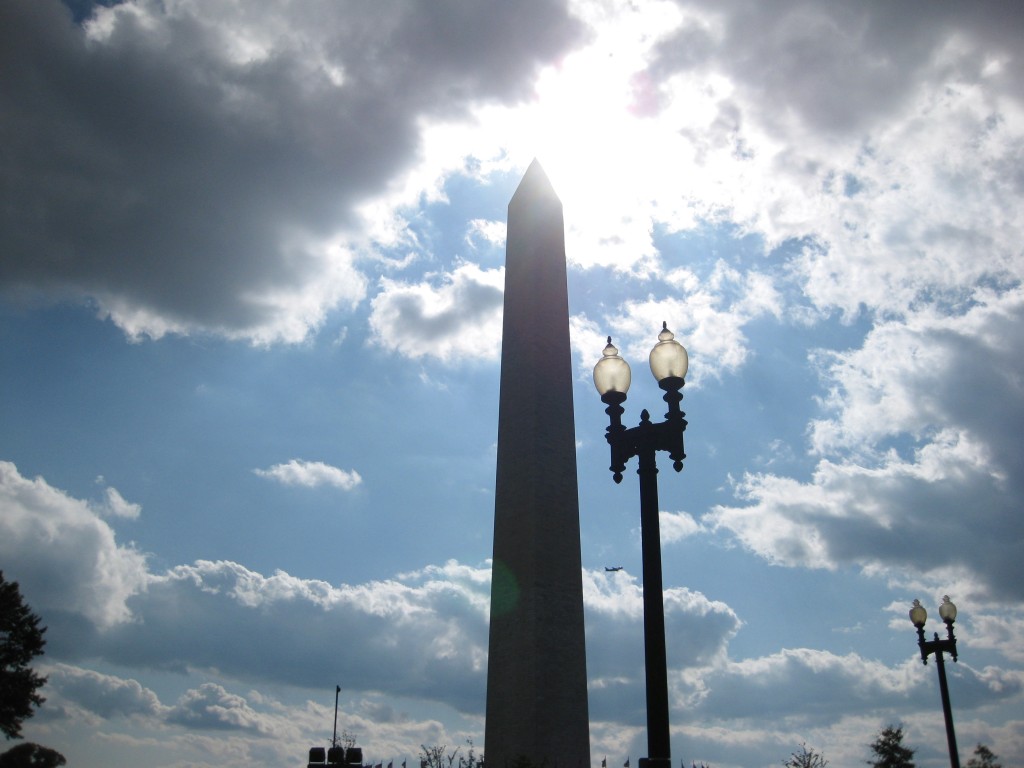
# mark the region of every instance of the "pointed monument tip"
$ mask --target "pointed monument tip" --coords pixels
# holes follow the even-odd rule
[[[528,167],[512,199],[513,201],[522,194],[528,192],[532,195],[546,195],[560,201],[550,181],[538,159],[534,158]]]

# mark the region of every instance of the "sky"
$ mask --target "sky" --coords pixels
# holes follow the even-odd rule
[[[374,2],[192,0],[5,0],[0,16],[0,564],[47,626],[45,701],[23,735],[62,752],[73,766],[299,766],[332,736],[335,685],[340,685],[338,731],[354,737],[369,762],[415,764],[422,745],[487,751],[483,737],[506,207],[527,166],[537,157],[565,207],[592,757],[614,768],[646,754],[639,509],[634,465],[616,486],[607,468],[606,417],[590,377],[608,334],[634,369],[624,423],[663,406],[645,360],[664,321],[688,350],[686,468],[677,476],[661,458],[660,491],[673,759],[727,768],[777,766],[804,742],[839,768],[865,764],[872,738],[887,724],[902,724],[919,768],[948,764],[934,659],[923,667],[907,611],[918,597],[934,618],[944,593],[956,602],[959,662],[946,664],[962,761],[982,741],[1008,766],[1024,764],[1024,452],[1024,14],[1009,2],[754,0],[378,0]]]

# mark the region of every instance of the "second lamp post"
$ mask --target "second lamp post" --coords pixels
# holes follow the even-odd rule
[[[618,354],[609,337],[601,359],[594,368],[594,383],[606,407],[610,423],[606,430],[606,437],[611,449],[611,469],[615,483],[619,483],[628,460],[637,455],[641,503],[645,661],[648,742],[648,756],[640,760],[641,768],[671,768],[667,670],[656,457],[657,451],[665,451],[673,461],[675,471],[681,471],[685,457],[683,436],[687,423],[680,408],[681,391],[688,368],[688,354],[665,324],[650,355],[651,370],[664,394],[668,409],[664,422],[652,423],[647,409],[642,411],[640,425],[628,429],[621,424],[621,417],[631,379],[630,367]]]
[[[927,612],[916,598],[909,613],[912,622],[917,630],[919,647],[923,663],[927,664],[928,656],[934,653],[938,672],[941,699],[943,710],[951,768],[960,768],[959,756],[957,747],[943,654],[948,653],[957,661],[956,638],[952,629],[958,612],[956,607],[947,595],[943,597],[943,601],[939,608],[939,613],[947,629],[947,637],[941,640],[936,632],[933,640],[925,640],[924,628],[927,618]]]

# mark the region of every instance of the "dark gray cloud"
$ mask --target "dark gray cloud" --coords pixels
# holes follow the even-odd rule
[[[297,579],[280,572],[267,578],[232,562],[202,562],[182,567],[152,581],[146,591],[128,602],[134,620],[100,632],[79,633],[72,645],[55,637],[53,654],[103,658],[130,667],[171,671],[203,670],[236,679],[317,689],[326,680],[345,680],[347,690],[376,691],[391,695],[430,699],[442,691],[448,705],[473,713],[483,707],[487,636],[486,585],[458,584],[458,575],[439,574],[417,587],[397,581],[338,587]],[[181,717],[189,721],[205,706],[194,702],[182,710]]]
[[[587,629],[587,667],[590,680],[590,709],[592,720],[599,721],[614,720],[635,725],[644,724],[646,715],[644,654],[643,647],[643,606],[642,585],[628,572],[613,573],[584,572],[584,589]],[[687,670],[713,664],[725,658],[729,642],[740,627],[740,620],[728,606],[685,588],[668,588],[664,595],[667,662],[673,679]]]
[[[131,668],[184,672],[195,669],[257,684],[268,683],[315,688],[330,679],[346,680],[346,689],[431,700],[442,690],[445,703],[467,713],[480,714],[484,703],[490,571],[452,563],[399,577],[394,581],[338,586],[295,578],[280,572],[267,577],[230,562],[198,562],[152,580],[146,590],[128,601],[133,620],[100,632],[78,628],[72,648],[65,637],[55,639],[52,651],[60,657],[97,657]],[[599,590],[587,589],[588,669],[591,678],[602,680],[603,694],[595,695],[595,712],[622,715],[627,702],[636,704],[626,718],[643,723],[643,714],[642,595],[635,581],[621,575],[615,580],[589,574],[588,583],[603,585]],[[740,622],[729,608],[683,588],[666,592],[666,625],[670,638],[670,665],[679,669],[702,665],[721,657]],[[204,703],[194,700],[180,711],[179,723],[187,725],[207,709]],[[338,653],[339,638],[343,638],[345,653]]]
[[[1024,520],[1018,512],[1024,474],[1019,444],[1024,422],[1022,391],[1024,342],[1019,330],[1024,323],[1024,298],[1014,290],[971,308],[962,315],[942,316],[927,311],[904,322],[880,323],[868,334],[861,348],[831,355],[826,374],[834,387],[835,417],[814,423],[811,439],[829,458],[820,462],[810,483],[767,475],[749,477],[740,488],[750,507],[717,507],[706,520],[735,532],[748,547],[779,563],[816,567],[851,565],[949,577],[958,570],[969,575],[972,598],[1024,602],[1024,581],[1019,554],[1024,543]]]
[[[261,5],[258,14],[232,3],[160,5],[127,3],[101,10],[81,27],[57,0],[13,0],[0,9],[0,65],[5,73],[0,90],[0,175],[3,191],[0,283],[9,295],[89,298],[131,333],[200,329],[263,339],[298,338],[335,303],[361,300],[366,286],[332,237],[354,222],[353,206],[384,189],[418,157],[422,120],[457,118],[473,104],[488,101],[515,102],[528,94],[532,75],[578,40],[583,27],[568,14],[564,1],[528,0],[496,6],[392,0],[368,6],[325,2]]]
[[[141,716],[146,717],[162,717],[167,708],[163,707],[155,693],[133,679],[125,679],[63,664],[59,664],[47,671],[48,689],[57,690],[62,698],[73,702],[79,706],[104,718]]]
[[[787,649],[767,657],[726,664],[710,671],[701,679],[708,692],[694,708],[701,715],[716,720],[759,720],[768,711],[784,715],[792,722],[798,719],[806,726],[822,727],[832,725],[846,718],[889,711],[897,714],[912,709],[928,710],[936,698],[934,674],[919,674],[920,662],[916,657],[894,668],[855,654],[840,655],[808,649]],[[957,704],[963,711],[989,707],[999,702],[1019,698],[1024,686],[1020,674],[1014,671],[987,669],[981,672],[962,663],[950,670],[957,693]]]
[[[984,75],[993,85],[1023,96],[1024,63],[1015,54],[1024,26],[1024,17],[1011,4],[987,1],[967,6],[956,4],[889,3],[882,0],[843,4],[790,0],[768,3],[744,0],[710,3],[676,0],[688,19],[661,44],[642,83],[657,82],[678,71],[721,72],[734,81],[743,106],[742,115],[735,101],[728,101],[722,115],[722,128],[736,129],[743,119],[753,119],[783,136],[792,118],[817,133],[861,136],[902,102],[914,98],[931,77],[974,83]],[[992,62],[1001,62],[997,71],[991,71]]]
[[[31,551],[35,566],[22,579],[21,566],[9,570],[49,626],[47,654],[53,697],[49,719],[140,718],[197,732],[238,733],[263,738],[302,739],[293,722],[316,714],[265,703],[257,692],[243,696],[225,687],[225,681],[262,688],[321,690],[325,680],[344,680],[346,691],[374,699],[364,707],[374,729],[408,727],[388,700],[417,699],[455,708],[470,717],[482,714],[484,700],[490,570],[451,562],[381,581],[339,586],[277,572],[266,577],[237,563],[200,561],[157,575],[148,573],[130,594],[63,597],[47,586],[69,570],[88,580],[121,557],[133,561],[137,555],[117,548],[115,532],[106,528],[110,541],[74,537],[84,518],[99,513],[36,480],[28,486],[10,466],[6,485],[20,491],[19,507],[0,494],[0,518],[8,521],[8,539]],[[933,704],[932,676],[907,673],[915,658],[894,667],[862,657],[809,649],[791,649],[764,657],[732,661],[727,650],[741,623],[731,607],[684,588],[669,588],[664,597],[673,706],[685,709],[705,723],[753,721],[767,717],[811,727],[832,727],[851,715],[928,708]],[[630,573],[584,572],[591,713],[595,723],[641,728],[645,718],[642,637],[642,590]],[[1023,682],[1018,672],[989,667],[979,671],[963,663],[954,670],[960,706],[971,710],[1019,698]],[[197,682],[174,703],[165,703],[138,681],[68,665],[69,660],[109,665],[143,675],[148,671],[177,672]],[[77,548],[59,550],[39,545],[41,536],[77,541]],[[12,551],[0,547],[7,563]]]
[[[118,545],[116,533],[97,511],[38,479],[24,479],[13,464],[2,462],[0,476],[0,517],[4,534],[0,549],[10,575],[20,580],[28,598],[48,623],[48,657],[57,660],[101,659],[124,668],[185,673],[194,670],[249,682],[315,688],[332,679],[346,680],[346,689],[432,700],[441,692],[445,703],[468,713],[480,713],[484,702],[490,570],[450,563],[400,575],[393,580],[338,586],[277,573],[265,577],[236,563],[199,561],[159,575],[148,572],[141,554]],[[616,690],[618,703],[634,701],[633,718],[642,722],[643,671],[641,634],[642,593],[630,574],[586,573],[589,673],[603,682],[607,696],[596,696],[596,712],[615,706],[609,692]],[[706,664],[722,655],[739,622],[730,608],[684,588],[666,592],[666,623],[671,635],[670,660],[676,669]],[[160,702],[137,682],[58,665],[53,681],[66,698],[103,717],[160,714]],[[175,706],[172,719],[179,724],[205,728],[256,727],[236,699],[218,703],[222,692],[203,688]],[[68,590],[66,573],[96,590]],[[339,654],[339,637],[346,651]]]

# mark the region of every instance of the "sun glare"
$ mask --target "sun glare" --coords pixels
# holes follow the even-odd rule
[[[684,120],[704,119],[709,107],[698,102],[703,96],[697,89],[658,91],[642,76],[655,44],[681,22],[676,5],[656,3],[629,10],[618,9],[614,18],[588,19],[597,32],[593,43],[543,72],[536,86],[536,99],[530,106],[507,110],[492,124],[500,127],[501,143],[523,168],[534,156],[539,159],[563,203],[566,221],[568,259],[586,265],[604,264],[640,272],[655,253],[651,238],[651,218],[676,220],[682,225],[692,223],[692,214],[675,203],[680,210],[669,210],[666,200],[681,200],[679,170],[692,166],[692,147],[679,136],[680,109]]]
[[[697,208],[725,204],[722,189],[737,189],[735,168],[730,149],[698,147],[708,128],[718,117],[721,100],[729,96],[729,85],[701,74],[668,78],[656,85],[644,74],[658,43],[677,28],[683,20],[675,3],[653,2],[630,8],[617,5],[585,19],[594,32],[591,43],[539,74],[532,101],[514,106],[485,106],[475,111],[473,122],[424,125],[424,162],[405,180],[404,191],[395,195],[411,203],[425,192],[428,198],[443,197],[443,179],[464,167],[464,159],[471,156],[477,164],[474,172],[484,178],[496,171],[524,170],[535,157],[540,161],[564,206],[568,260],[585,266],[602,265],[641,274],[653,271],[657,254],[651,238],[654,220],[676,230],[694,226],[701,215]]]

